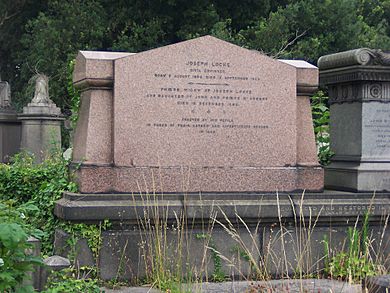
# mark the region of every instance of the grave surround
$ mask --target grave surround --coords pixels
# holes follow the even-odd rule
[[[271,59],[257,52],[244,49],[214,38],[208,36],[136,54],[81,51],[76,60],[74,79],[75,85],[82,90],[81,107],[74,142],[73,163],[81,164],[76,174],[80,189],[79,193],[67,193],[56,203],[55,214],[64,220],[97,224],[109,218],[112,226],[102,233],[102,249],[98,258],[100,278],[107,280],[115,278],[130,280],[144,277],[142,241],[151,231],[140,227],[139,222],[149,213],[166,220],[169,227],[177,222],[177,215],[182,215],[192,224],[186,232],[191,240],[185,251],[190,252],[195,268],[204,254],[204,247],[197,237],[213,214],[221,221],[229,219],[243,238],[246,245],[258,247],[257,261],[270,250],[277,252],[275,262],[270,264],[269,273],[277,277],[285,267],[279,253],[286,246],[286,261],[292,275],[297,266],[297,250],[301,249],[296,241],[310,226],[310,253],[303,256],[313,270],[322,266],[324,236],[329,235],[329,246],[332,251],[340,250],[344,246],[348,229],[355,226],[369,211],[369,234],[378,239],[383,236],[383,243],[390,243],[388,229],[383,232],[383,221],[390,212],[390,193],[356,192],[323,190],[323,172],[317,161],[309,97],[316,91],[318,84],[318,69],[304,61]],[[204,89],[228,88],[253,90],[249,95],[263,100],[239,101],[239,106],[197,105],[193,110],[191,103],[203,98],[176,96],[189,94],[184,92],[185,86]],[[225,63],[225,71],[211,74],[222,77],[222,85],[203,85],[214,81],[181,77],[172,79],[172,73],[202,75],[213,61]],[[211,236],[217,246],[228,255],[237,244],[220,225],[215,225]],[[212,133],[204,132],[208,127],[178,127],[178,124],[212,123],[221,125]],[[225,76],[259,77],[254,86],[246,80],[226,80]],[[56,233],[58,248],[62,248],[61,243],[66,243],[65,233]],[[223,125],[248,125],[252,127],[241,129],[224,129]],[[83,245],[79,245],[83,260],[92,253]],[[237,274],[228,263],[223,262],[223,270],[228,274]],[[176,236],[168,232],[167,243],[174,247]],[[141,191],[157,191],[150,197],[137,194]],[[215,271],[211,260],[206,268],[209,275]],[[389,255],[390,247],[386,245],[379,250],[385,255]],[[287,232],[287,239],[277,240],[282,230]],[[208,92],[202,94],[207,102],[213,102]],[[182,120],[193,118],[212,119],[217,121]],[[252,125],[268,125],[269,128],[253,129]],[[291,192],[305,188],[311,192]],[[281,127],[280,119],[285,119],[285,128]],[[245,273],[249,273],[247,265],[242,268]],[[248,233],[247,227],[253,234],[253,239]],[[238,97],[250,96],[242,93]]]

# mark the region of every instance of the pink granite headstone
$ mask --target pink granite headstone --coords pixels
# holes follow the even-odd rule
[[[318,82],[318,71],[316,67],[278,61],[255,51],[251,51],[212,37],[208,36],[144,52],[119,56],[100,53],[81,52],[76,61],[75,84],[84,89],[79,124],[76,132],[74,146],[75,150],[74,161],[83,161],[78,174],[81,192],[89,193],[104,192],[137,192],[141,191],[174,192],[234,192],[312,190],[321,190],[323,186],[323,170],[318,166],[309,103],[308,94],[302,88],[314,90]],[[103,75],[97,71],[88,71],[88,67],[106,71]],[[99,124],[103,129],[103,137],[99,132]]]

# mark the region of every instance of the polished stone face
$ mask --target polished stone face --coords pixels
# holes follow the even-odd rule
[[[303,62],[281,62],[256,52],[245,49],[212,37],[208,36],[192,40],[139,53],[121,56],[103,55],[81,52],[77,60],[74,78],[75,84],[87,89],[83,94],[79,123],[75,136],[75,161],[84,161],[80,174],[80,188],[82,192],[106,192],[110,191],[131,192],[155,189],[166,192],[189,191],[267,191],[305,189],[318,190],[322,188],[322,170],[318,168],[308,95],[296,96],[301,82],[304,86],[317,87],[318,69]]]
[[[194,40],[145,52],[117,60],[115,64],[114,109],[115,165],[120,166],[184,166],[247,167],[296,165],[296,71],[293,67],[255,52],[238,47],[211,37],[205,37]]]

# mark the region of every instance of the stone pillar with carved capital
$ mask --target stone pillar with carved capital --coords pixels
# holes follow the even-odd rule
[[[320,71],[320,84],[327,87],[330,100],[330,129],[331,149],[335,154],[325,172],[325,184],[328,188],[358,191],[390,191],[390,55],[379,50],[362,48],[324,56],[319,59],[318,64]]]
[[[34,77],[36,81],[34,98],[32,100],[27,106],[23,108],[23,113],[18,116],[18,118],[22,123],[22,128],[21,149],[29,152],[35,155],[36,162],[41,162],[49,153],[57,151],[61,149],[61,124],[64,118],[60,110],[49,97],[48,84],[48,79],[45,75],[39,74]]]

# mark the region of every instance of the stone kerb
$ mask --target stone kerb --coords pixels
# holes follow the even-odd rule
[[[379,50],[362,48],[321,57],[318,62],[320,73],[320,84],[328,88],[330,107],[330,126],[331,148],[335,154],[330,165],[325,171],[325,185],[330,188],[358,191],[390,191],[390,185],[390,65],[390,55]]]

